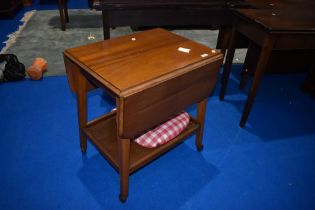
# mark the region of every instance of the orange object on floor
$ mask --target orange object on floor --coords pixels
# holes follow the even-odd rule
[[[48,65],[47,61],[45,59],[41,58],[36,58],[31,66],[27,69],[27,73],[30,78],[34,80],[38,80],[42,78],[44,72],[47,71]]]

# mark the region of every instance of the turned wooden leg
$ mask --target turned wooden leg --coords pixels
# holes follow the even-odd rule
[[[237,35],[236,28],[236,26],[233,26],[233,27],[230,38],[228,51],[227,54],[226,60],[224,66],[223,74],[221,82],[222,83],[220,93],[220,100],[224,100],[224,98],[228,82],[232,64],[235,51]]]
[[[104,40],[110,39],[110,31],[109,18],[108,13],[104,10],[102,10],[103,27],[103,29]]]
[[[66,28],[65,23],[65,16],[64,9],[63,4],[64,6],[64,0],[58,0],[58,6],[60,15],[61,27],[62,31],[65,31]]]
[[[204,123],[206,111],[207,102],[207,98],[198,103],[197,114],[197,122],[198,122],[200,126],[198,130],[197,129],[196,138],[196,146],[198,151],[201,151],[203,149],[202,138],[203,140]]]
[[[130,139],[124,139],[120,138],[122,139],[118,139],[119,158],[119,162],[120,182],[120,191],[119,198],[121,202],[125,202],[128,196],[129,174],[129,164],[130,144]]]
[[[251,85],[249,94],[244,108],[240,123],[240,127],[244,127],[246,123],[248,117],[255,98],[258,87],[262,77],[266,69],[267,64],[272,50],[273,49],[274,39],[273,37],[269,35],[265,40],[262,46],[262,50],[258,60],[252,83]]]
[[[77,73],[77,96],[78,116],[79,127],[80,143],[81,150],[83,155],[86,153],[87,145],[87,138],[83,130],[86,126],[87,122],[87,104],[86,100],[87,100],[86,96],[87,88],[87,83],[86,79],[81,73]]]

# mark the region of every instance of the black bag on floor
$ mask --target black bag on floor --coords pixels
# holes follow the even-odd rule
[[[25,72],[25,68],[24,64],[20,63],[18,60],[16,55],[12,54],[0,54],[0,63],[5,62],[6,62],[5,67],[3,73],[4,78],[2,79],[5,81],[16,81],[24,79],[26,75]]]

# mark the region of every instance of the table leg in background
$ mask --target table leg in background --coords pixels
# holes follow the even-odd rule
[[[262,77],[266,69],[267,64],[274,44],[274,38],[271,36],[267,36],[264,41],[263,45],[262,46],[262,50],[258,60],[256,70],[255,69],[253,80],[251,85],[250,90],[243,112],[240,123],[240,127],[244,127],[245,125],[253,104],[256,93],[260,83]]]
[[[104,40],[110,39],[110,33],[109,18],[108,13],[104,10],[102,10],[103,27],[103,29]]]
[[[244,90],[246,86],[249,75],[248,64],[250,62],[249,57],[250,57],[249,54],[249,50],[247,52],[246,55],[245,59],[241,72],[241,79],[240,84],[239,86],[240,90]],[[253,44],[251,41],[248,47],[250,50],[252,44]]]
[[[230,73],[234,55],[236,44],[237,35],[236,31],[236,27],[234,26],[232,30],[230,39],[229,46],[227,54],[226,59],[224,66],[223,74],[221,82],[222,86],[221,87],[220,96],[220,100],[224,100],[224,98]]]
[[[67,23],[69,23],[68,8],[68,0],[64,0],[65,4],[64,5],[64,9],[65,19]]]

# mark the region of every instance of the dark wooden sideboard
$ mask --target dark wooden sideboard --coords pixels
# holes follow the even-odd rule
[[[242,8],[250,6],[247,1],[241,0],[195,0],[197,1],[181,0],[166,1],[160,0],[155,1],[147,0],[99,0],[91,0],[90,6],[94,9],[102,11],[103,19],[104,39],[110,38],[109,28],[119,26],[133,26],[137,27],[148,26],[187,26],[220,27],[226,25],[231,25],[233,22],[233,16],[229,9],[230,8]]]
[[[22,0],[0,0],[0,15],[3,16],[8,16],[13,17],[15,15],[15,11],[22,5]]]

